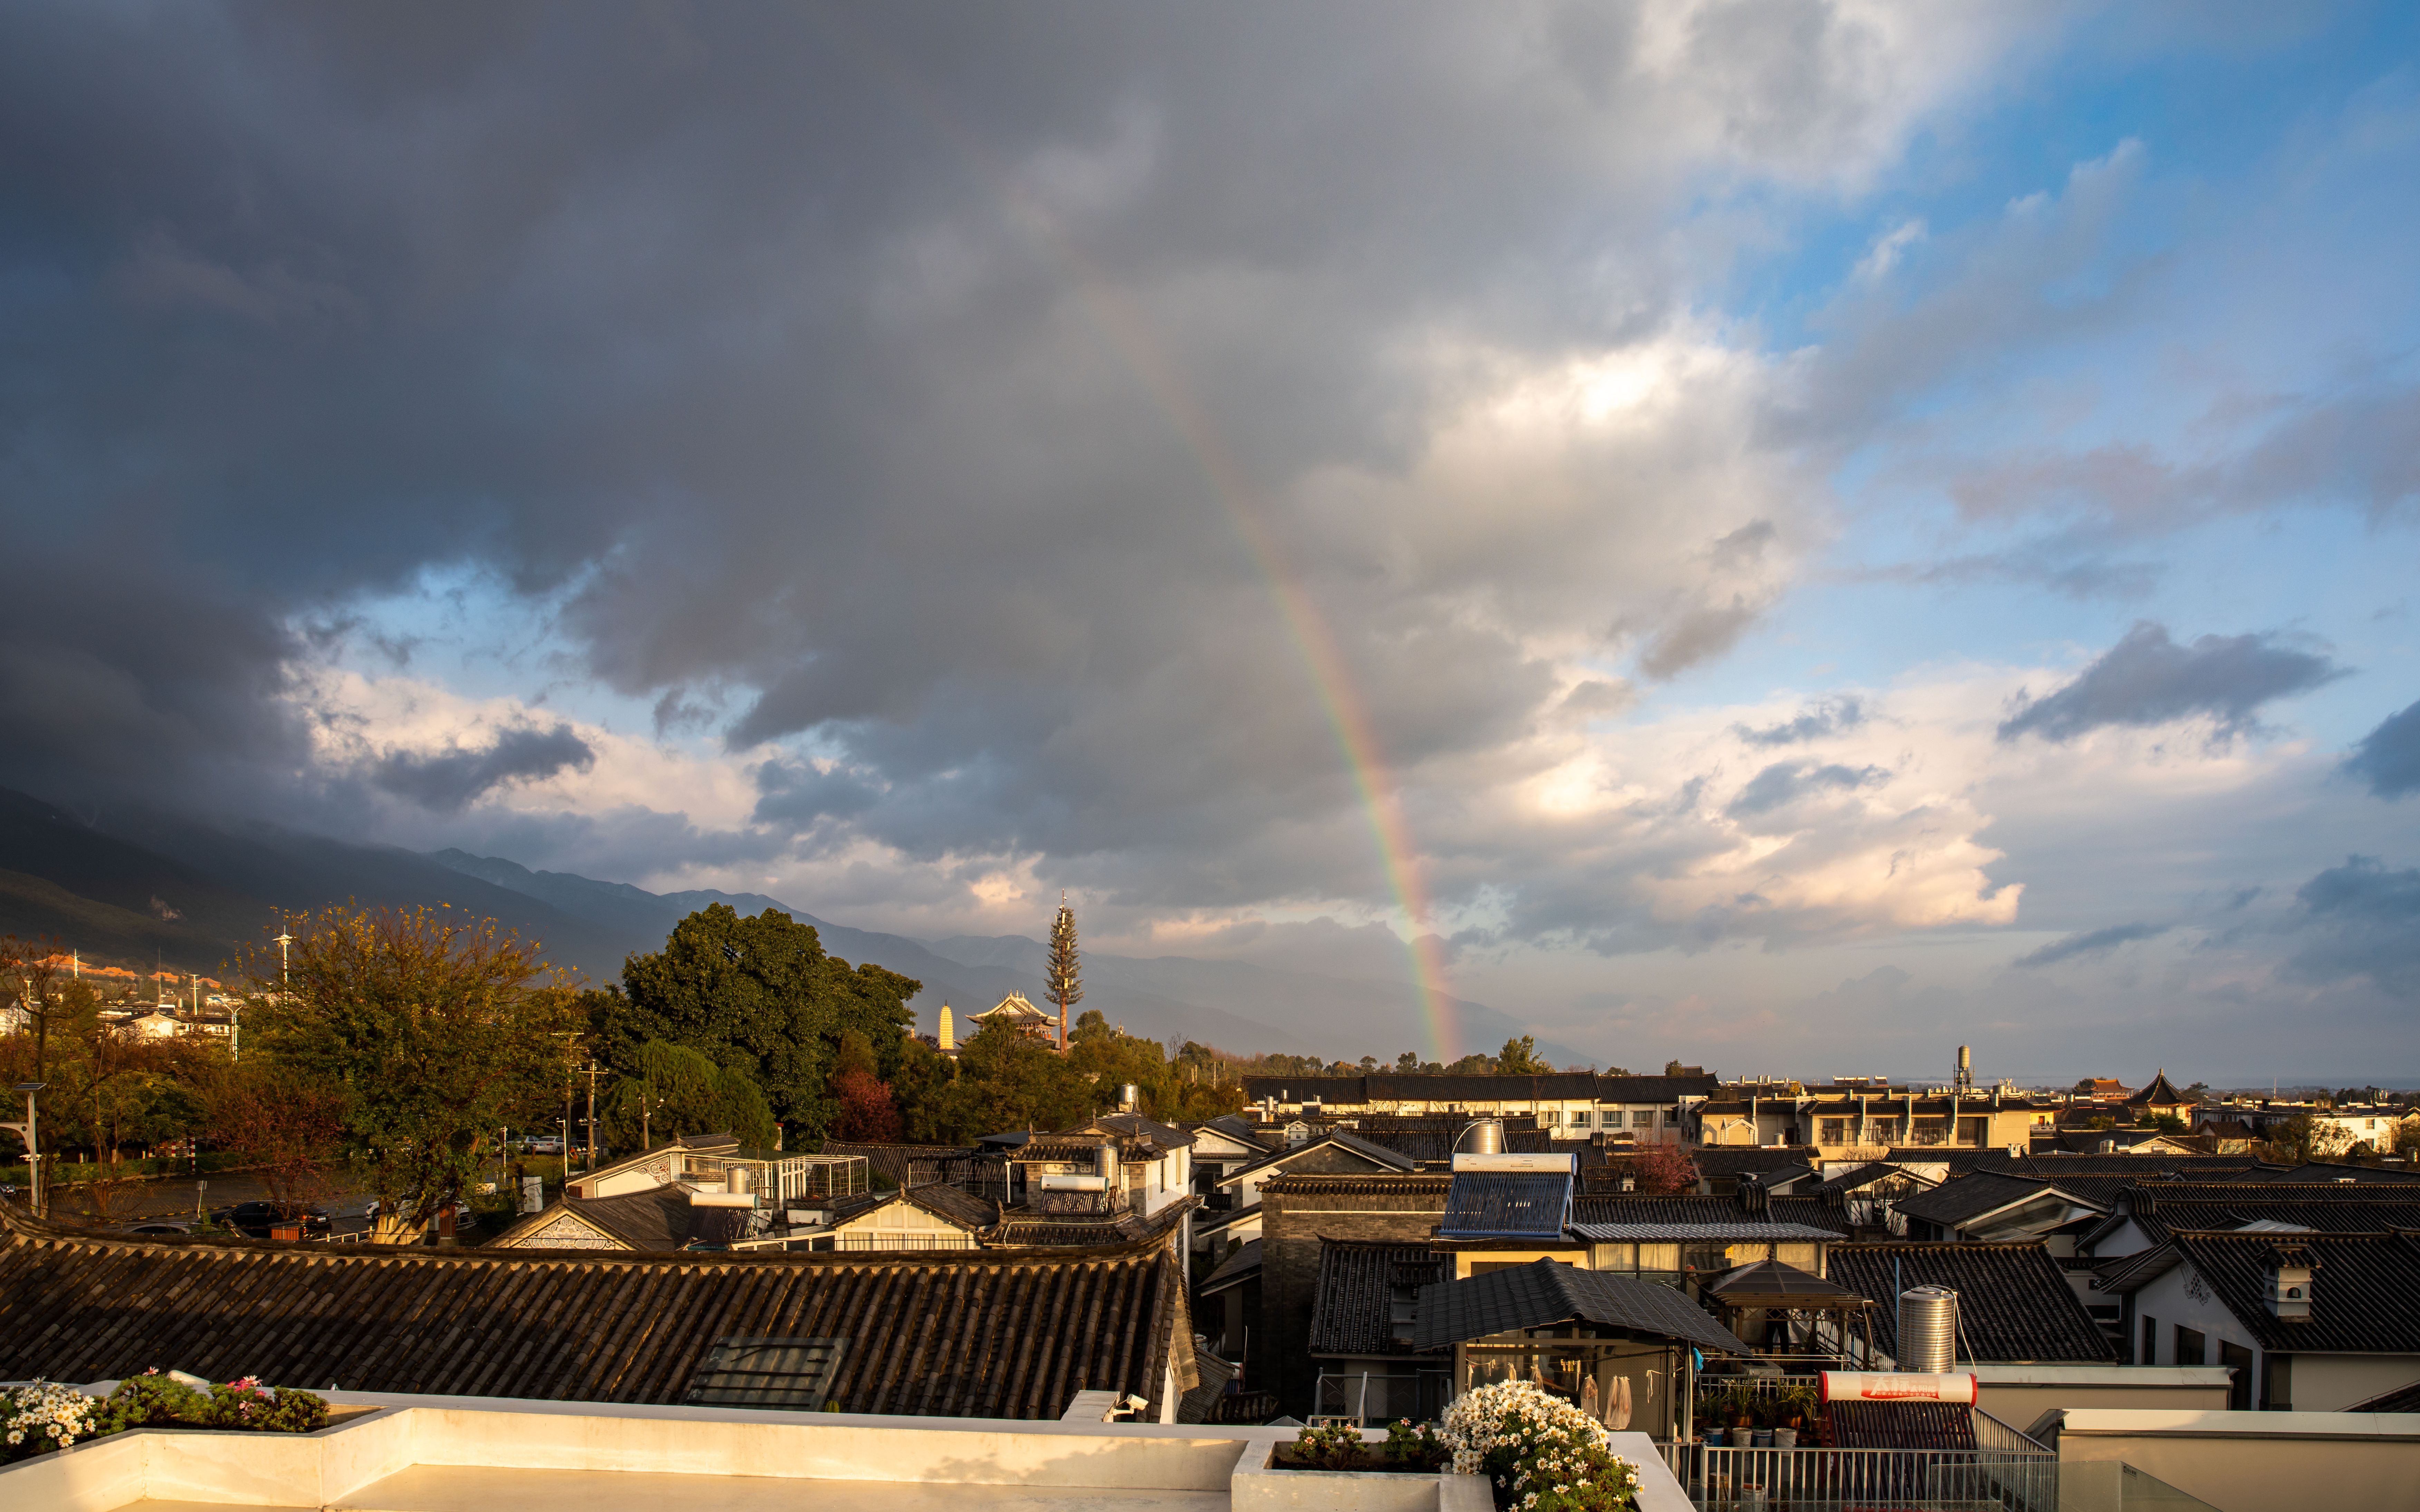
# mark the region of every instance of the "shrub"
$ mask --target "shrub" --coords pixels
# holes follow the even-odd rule
[[[1329,1470],[1348,1470],[1357,1467],[1362,1456],[1362,1443],[1358,1428],[1342,1423],[1320,1427],[1303,1427],[1293,1445],[1298,1458]]]
[[[1434,1427],[1426,1424],[1416,1425],[1406,1417],[1388,1425],[1383,1452],[1388,1460],[1435,1470],[1450,1461],[1451,1453],[1442,1437]]]
[[[69,1387],[42,1381],[0,1395],[0,1422],[5,1422],[7,1443],[0,1449],[0,1463],[122,1431],[148,1427],[178,1427],[303,1433],[325,1427],[329,1411],[323,1397],[302,1390],[266,1388],[251,1378],[200,1389],[155,1370],[123,1381],[106,1400],[99,1400]]]
[[[1635,1468],[1610,1452],[1608,1437],[1601,1426],[1571,1403],[1530,1382],[1512,1381],[1481,1386],[1456,1399],[1446,1411],[1443,1440],[1453,1450],[1453,1468],[1459,1473],[1486,1474],[1498,1505],[1526,1512],[1627,1512],[1635,1507],[1639,1480]]]

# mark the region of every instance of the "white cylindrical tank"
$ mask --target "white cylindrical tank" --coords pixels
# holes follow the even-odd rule
[[[1128,1112],[1136,1111],[1139,1106],[1139,1087],[1135,1084],[1122,1084],[1120,1101],[1122,1109]]]
[[[1944,1288],[1922,1285],[1900,1293],[1898,1304],[1898,1363],[1901,1371],[1913,1373],[1948,1373],[1956,1361],[1958,1323],[1958,1293]]]
[[[1503,1152],[1503,1124],[1499,1119],[1484,1119],[1476,1121],[1469,1127],[1470,1152],[1483,1154],[1498,1154]]]

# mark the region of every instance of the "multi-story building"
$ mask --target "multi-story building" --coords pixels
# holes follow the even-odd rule
[[[1350,1126],[1360,1118],[1473,1118],[1484,1116],[1529,1117],[1557,1139],[1588,1139],[1604,1133],[1614,1141],[1679,1143],[1686,1108],[1717,1090],[1719,1078],[1703,1073],[1651,1076],[1607,1075],[1581,1072],[1534,1075],[1376,1074],[1342,1077],[1248,1076],[1243,1080],[1248,1112],[1264,1123],[1281,1125],[1289,1121]]]
[[[1730,1084],[1685,1109],[1683,1143],[1705,1146],[1812,1146],[1823,1160],[1875,1160],[1908,1148],[2021,1149],[2029,1146],[2034,1129],[2051,1127],[2058,1105],[2004,1088],[1920,1090],[1865,1082],[1810,1086],[1792,1081]]]

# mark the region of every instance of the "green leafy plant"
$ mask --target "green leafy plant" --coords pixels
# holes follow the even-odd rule
[[[1294,1444],[1296,1458],[1330,1470],[1350,1470],[1361,1462],[1364,1451],[1359,1430],[1350,1425],[1331,1424],[1301,1428]]]
[[[1396,1463],[1425,1469],[1440,1469],[1450,1458],[1450,1450],[1435,1427],[1427,1424],[1414,1424],[1408,1417],[1388,1424],[1383,1452],[1388,1459]]]

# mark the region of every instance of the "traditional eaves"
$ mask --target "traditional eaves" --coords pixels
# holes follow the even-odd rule
[[[1419,1294],[1414,1346],[1428,1352],[1495,1335],[1579,1321],[1688,1343],[1711,1353],[1744,1354],[1747,1350],[1700,1307],[1674,1288],[1633,1277],[1583,1270],[1549,1259],[1425,1286]]]
[[[1053,1420],[1080,1389],[1109,1389],[1157,1400],[1171,1365],[1190,1386],[1189,1323],[1178,1259],[1161,1243],[1071,1253],[923,1252],[910,1256],[573,1253],[559,1251],[439,1250],[139,1239],[69,1230],[0,1213],[0,1379],[99,1380],[174,1367],[222,1380],[250,1374],[274,1383],[385,1392],[629,1403],[677,1404],[716,1341],[735,1337],[845,1338],[850,1342],[830,1394],[844,1412]]]
[[[2301,1186],[2268,1183],[2196,1184],[2129,1188],[2123,1195],[2127,1213],[2153,1243],[2161,1243],[2177,1231],[2228,1231],[2265,1220],[2319,1232],[2373,1232],[2395,1229],[2420,1230],[2420,1189],[2393,1186]]]
[[[2124,1105],[2133,1108],[2144,1108],[2193,1104],[2195,1100],[2178,1090],[2166,1077],[2163,1067],[2155,1075],[2154,1081],[2124,1099]]]
[[[1892,1205],[1900,1214],[1952,1228],[2058,1190],[2049,1181],[2010,1175],[1978,1172],[1954,1178],[1934,1188],[1898,1200]]]
[[[1441,1204],[1452,1182],[1449,1172],[1389,1173],[1360,1175],[1320,1175],[1279,1174],[1261,1188],[1264,1198],[1272,1196],[1292,1196],[1367,1195],[1416,1196],[1434,1197]]]
[[[1835,1231],[1792,1223],[1744,1220],[1725,1222],[1687,1223],[1572,1223],[1569,1232],[1592,1243],[1621,1242],[1800,1242],[1838,1240]]]
[[[1373,1171],[1408,1174],[1417,1168],[1418,1162],[1407,1155],[1339,1129],[1235,1170],[1219,1179],[1216,1185],[1234,1185],[1274,1170],[1281,1172],[1322,1149],[1342,1149],[1369,1163]]]
[[[2114,1350],[2042,1243],[1887,1242],[1835,1244],[1828,1253],[1828,1278],[1881,1304],[1871,1314],[1877,1347],[1897,1358],[1895,1298],[1904,1289],[1928,1285],[1944,1287],[1960,1293],[1960,1360],[1996,1364],[2114,1361]]]

